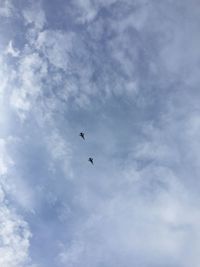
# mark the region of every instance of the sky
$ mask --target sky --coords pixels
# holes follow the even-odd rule
[[[200,267],[200,104],[200,74],[200,18],[199,14],[200,0],[50,0],[0,0],[0,266],[5,267],[143,267]],[[78,136],[82,130],[85,134],[85,141]],[[87,161],[89,157],[94,157],[94,166]]]

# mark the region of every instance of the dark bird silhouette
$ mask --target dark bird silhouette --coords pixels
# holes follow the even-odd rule
[[[90,157],[88,160],[90,162],[92,162],[90,163],[94,165],[93,160],[94,159]]]
[[[84,133],[82,132],[78,135],[81,137],[85,140]]]

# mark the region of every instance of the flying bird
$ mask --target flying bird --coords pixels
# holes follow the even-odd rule
[[[92,162],[90,163],[94,165],[93,160],[94,159],[90,157],[88,160],[90,162]]]
[[[82,132],[78,135],[81,137],[85,140],[84,133]]]

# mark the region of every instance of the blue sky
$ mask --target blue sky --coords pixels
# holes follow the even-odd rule
[[[165,0],[66,0],[48,1],[0,0],[0,195],[0,266],[5,267],[131,267],[200,267],[199,247],[200,243],[200,181],[200,109],[199,100],[200,38],[199,34],[200,22],[199,12],[200,4],[199,0]],[[79,136],[80,131],[85,131],[86,141],[81,140]],[[94,167],[87,160],[91,155],[94,159]]]

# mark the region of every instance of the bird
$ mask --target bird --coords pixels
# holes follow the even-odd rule
[[[81,137],[85,140],[84,133],[82,132],[78,135]]]
[[[92,163],[90,164],[93,164],[94,166],[93,159],[94,158],[89,157],[88,161]]]

